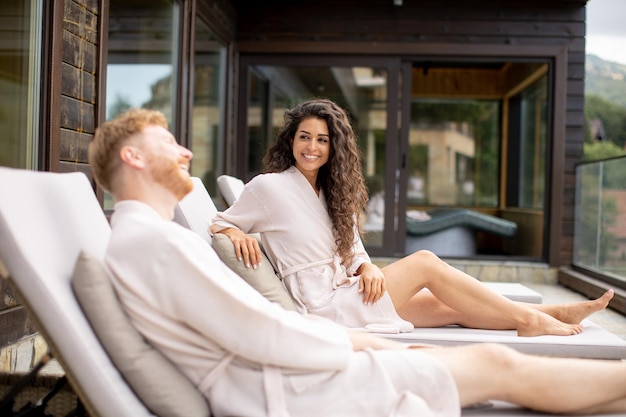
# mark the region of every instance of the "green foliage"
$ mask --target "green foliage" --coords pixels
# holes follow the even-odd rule
[[[591,137],[590,121],[595,120],[600,120],[604,128],[605,140],[623,149],[626,144],[626,65],[610,62],[593,55],[586,55],[585,88],[586,92],[585,97],[585,144],[593,143],[597,139]],[[609,144],[605,146],[593,147],[585,146],[585,160],[597,159],[598,156],[609,157],[624,154],[613,149]],[[587,155],[587,151],[593,152],[593,156]]]
[[[600,119],[603,125],[606,137],[605,140],[609,141],[623,148],[626,142],[626,109],[620,105],[609,101],[597,95],[591,94],[585,95],[585,118],[588,127],[589,120]],[[587,129],[586,143],[595,140],[595,138],[591,138],[590,129]]]
[[[132,108],[130,101],[127,97],[120,95],[122,94],[117,94],[112,104],[109,105],[107,118],[112,119]]]
[[[622,147],[620,147],[615,144],[611,142],[595,142],[591,143],[584,143],[584,161],[591,161],[610,158],[620,156],[626,154],[626,150]]]
[[[457,99],[453,100],[419,100],[412,103],[411,115],[415,115],[412,122],[422,126],[441,127],[448,123],[453,122],[460,124],[465,122],[471,126],[473,136],[476,140],[476,157],[473,163],[473,178],[475,189],[474,201],[464,204],[489,205],[495,204],[498,189],[499,147],[497,140],[499,133],[499,104],[492,100],[470,100]],[[422,149],[416,147],[410,155],[411,167],[411,172],[418,168],[423,171],[427,169],[428,153]]]

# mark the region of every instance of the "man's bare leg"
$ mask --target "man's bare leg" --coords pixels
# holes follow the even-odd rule
[[[613,361],[543,357],[522,354],[507,347],[491,344],[476,345],[448,348],[423,348],[419,350],[431,355],[441,361],[449,370],[456,382],[459,392],[461,405],[465,406],[489,400],[501,400],[539,411],[553,413],[574,413],[578,414],[626,412],[626,364],[620,361]]]

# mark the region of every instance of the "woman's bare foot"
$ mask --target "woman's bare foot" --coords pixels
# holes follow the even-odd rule
[[[582,320],[594,313],[605,309],[614,295],[614,290],[610,289],[600,297],[594,300],[585,301],[562,304],[546,305],[540,310],[565,323],[572,324],[578,324],[582,322]]]
[[[547,314],[540,311],[535,311],[530,314],[516,328],[518,336],[529,337],[533,336],[550,335],[568,336],[578,334],[582,332],[582,327],[578,324],[570,324],[562,322]]]

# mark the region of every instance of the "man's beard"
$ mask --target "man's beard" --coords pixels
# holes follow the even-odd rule
[[[182,172],[180,166],[181,163],[187,164],[188,160],[182,161],[172,161],[162,157],[156,157],[152,156],[148,159],[151,166],[151,173],[155,181],[171,192],[180,200],[193,190],[193,183],[190,177]]]

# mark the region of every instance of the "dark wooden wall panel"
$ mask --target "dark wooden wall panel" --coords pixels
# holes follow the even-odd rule
[[[59,119],[60,123],[59,146],[59,170],[64,170],[89,172],[83,165],[87,164],[87,146],[91,137],[95,130],[97,111],[97,94],[96,87],[99,50],[98,42],[98,0],[64,0],[63,41],[62,51]]]

